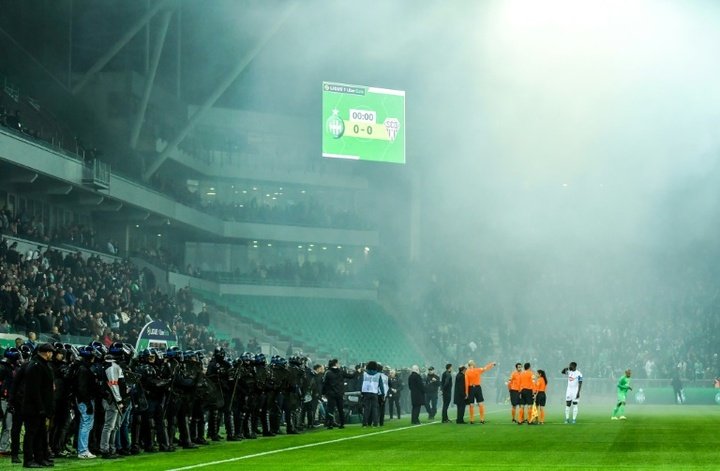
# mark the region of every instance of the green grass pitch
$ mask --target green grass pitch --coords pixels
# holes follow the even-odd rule
[[[549,470],[564,469],[583,470],[606,469],[647,470],[720,470],[720,406],[627,406],[627,421],[610,421],[611,404],[606,407],[581,405],[578,420],[573,426],[564,424],[563,405],[548,407],[545,426],[512,425],[508,407],[488,405],[486,425],[464,425],[425,422],[422,426],[410,426],[408,415],[400,420],[387,421],[383,428],[364,428],[354,423],[341,430],[318,429],[304,434],[227,443],[214,443],[196,450],[184,450],[125,458],[110,462],[100,459],[85,461],[74,459],[56,460],[56,469],[106,468],[115,471],[135,469],[143,471],[189,469],[208,470],[251,469],[266,470],[355,470],[456,469]],[[8,458],[2,458],[0,469],[21,469],[21,465],[10,465]]]

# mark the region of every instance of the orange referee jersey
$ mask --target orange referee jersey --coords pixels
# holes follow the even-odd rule
[[[534,391],[537,392],[545,392],[547,384],[545,379],[543,377],[539,377],[537,381],[535,382],[535,386]]]
[[[465,371],[465,394],[467,397],[470,386],[481,386],[481,375],[485,372],[489,370],[493,367],[493,363],[489,363],[483,367],[479,367],[469,368]]]
[[[509,390],[518,391],[520,390],[520,374],[521,373],[516,370],[512,372],[509,383]]]
[[[520,376],[520,390],[526,389],[531,390],[534,388],[533,374],[532,370],[528,369],[521,372],[519,376]]]

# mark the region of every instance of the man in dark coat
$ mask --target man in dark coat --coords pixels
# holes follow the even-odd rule
[[[428,413],[428,419],[432,421],[435,417],[437,409],[438,393],[441,384],[440,377],[435,373],[435,369],[432,366],[428,368],[428,372],[425,381],[425,406]]]
[[[344,428],[344,397],[345,387],[344,385],[345,379],[351,379],[355,378],[356,374],[347,372],[339,367],[339,361],[336,359],[331,359],[328,364],[328,367],[323,378],[322,389],[322,393],[327,397],[326,422],[326,427],[331,430],[335,425],[339,428]]]
[[[448,363],[445,370],[442,375],[441,380],[441,391],[443,399],[442,414],[442,422],[445,423],[449,422],[449,419],[447,413],[449,406],[452,401],[452,364]]]
[[[455,384],[454,401],[457,407],[457,414],[456,423],[465,425],[464,416],[466,406],[465,385],[465,374],[466,366],[460,366],[455,379]]]
[[[420,424],[419,415],[421,406],[425,405],[425,387],[422,378],[419,373],[419,368],[416,364],[411,367],[412,371],[408,379],[408,385],[411,395],[411,404],[412,408],[411,413],[411,423],[415,425]]]
[[[25,422],[25,434],[23,450],[24,458],[24,467],[36,468],[49,466],[53,463],[49,460],[46,420],[54,416],[53,386],[54,380],[53,372],[49,364],[55,350],[51,344],[45,343],[38,346],[36,350],[36,356],[31,360],[25,373],[24,394],[22,406],[22,411]]]

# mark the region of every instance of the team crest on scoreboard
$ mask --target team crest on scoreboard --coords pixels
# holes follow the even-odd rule
[[[397,136],[399,130],[400,124],[399,120],[396,118],[386,118],[384,121],[384,125],[389,139],[391,142],[395,140]]]
[[[345,125],[343,119],[339,115],[337,109],[334,109],[332,116],[329,117],[326,123],[327,130],[335,139],[339,139],[343,136],[345,129]]]

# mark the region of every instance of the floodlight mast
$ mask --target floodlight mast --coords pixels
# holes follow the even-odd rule
[[[146,78],[145,88],[136,119],[131,130],[130,145],[132,149],[136,148],[142,126],[153,87],[160,59],[165,41],[168,28],[173,12],[172,10],[168,10],[163,13],[160,25],[153,54],[148,72]]]
[[[200,119],[217,101],[223,94],[242,73],[278,31],[298,5],[297,1],[289,4],[282,13],[278,19],[266,32],[257,43],[254,48],[249,51],[223,79],[198,109],[191,117],[175,138],[170,141],[165,148],[148,167],[143,174],[143,180],[148,181],[195,126]]]
[[[133,39],[138,32],[162,9],[170,7],[176,0],[161,0],[143,14],[110,49],[94,63],[81,79],[78,81],[72,89],[72,93],[76,95],[82,90],[96,73],[103,69],[106,64],[129,42]]]

